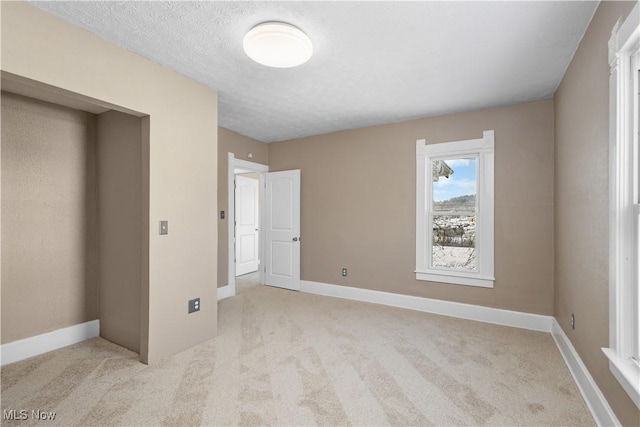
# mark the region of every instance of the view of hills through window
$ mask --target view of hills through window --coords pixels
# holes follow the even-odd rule
[[[476,257],[476,230],[477,158],[459,158],[455,159],[436,160],[432,161],[433,182],[432,193],[433,197],[432,202],[432,267],[468,271],[473,271],[477,270]]]

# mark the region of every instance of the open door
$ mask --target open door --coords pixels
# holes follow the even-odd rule
[[[265,197],[265,248],[265,284],[292,290],[300,290],[300,170],[292,170],[264,174],[266,186]]]
[[[259,267],[259,194],[259,180],[236,174],[235,209],[236,243],[236,276],[242,275],[257,271]]]

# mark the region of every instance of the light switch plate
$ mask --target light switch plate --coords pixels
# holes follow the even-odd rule
[[[162,235],[167,235],[168,233],[168,221],[164,220],[162,221],[160,221],[160,225],[159,234]]]

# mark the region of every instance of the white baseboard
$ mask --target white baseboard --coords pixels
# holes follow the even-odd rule
[[[466,319],[551,333],[553,317],[549,316],[499,309],[468,304],[384,292],[365,289],[334,285],[309,281],[301,281],[301,291],[321,295],[380,304]]]
[[[228,298],[233,296],[232,290],[230,285],[224,285],[226,286],[218,287],[217,290],[217,300],[219,301],[223,299]]]
[[[502,325],[546,332],[550,332],[598,426],[620,426],[619,421],[570,341],[554,317],[506,310],[460,303],[391,293],[301,280],[301,291],[321,295],[385,305]],[[95,337],[99,336],[99,320],[94,320],[32,337],[5,344],[0,347],[0,365],[2,366],[22,360]],[[218,300],[231,297],[231,287],[228,285],[218,288]]]
[[[499,309],[460,303],[391,293],[308,281],[301,281],[301,291],[321,295],[385,305],[484,322],[551,333],[553,338],[598,426],[621,426],[610,406],[572,345],[554,317]]]
[[[621,425],[607,401],[584,364],[570,341],[560,326],[556,319],[553,319],[552,328],[552,336],[574,379],[580,391],[598,426],[619,426]]]
[[[70,345],[78,343],[91,338],[99,336],[100,327],[99,320],[94,320],[88,322],[63,328],[50,332],[32,337],[8,343],[1,346],[0,351],[0,365],[2,366],[35,356]]]

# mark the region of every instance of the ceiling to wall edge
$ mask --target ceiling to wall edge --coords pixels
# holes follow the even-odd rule
[[[113,110],[139,117],[144,117],[148,114],[134,110],[54,86],[24,77],[2,70],[0,74],[0,90],[43,101],[94,114],[101,114],[107,111]],[[472,109],[433,115],[427,115],[406,120],[393,121],[365,127],[340,129],[322,134],[307,136],[312,137],[342,132],[355,131],[372,127],[384,126],[431,118],[440,117],[473,111],[504,107],[523,103],[519,102],[510,104],[488,107],[477,110]],[[243,135],[256,141],[267,144],[285,141],[263,141]],[[554,98],[555,92],[550,96],[542,99],[523,102],[537,102]],[[241,135],[238,131],[228,129]]]

